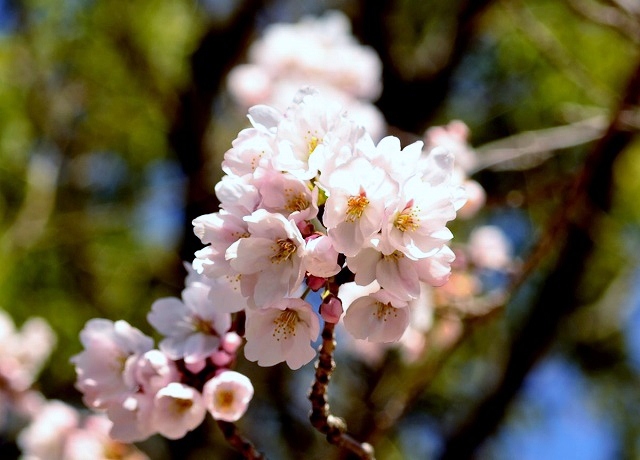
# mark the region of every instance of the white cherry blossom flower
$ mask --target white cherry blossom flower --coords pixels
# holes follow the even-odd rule
[[[242,217],[250,214],[257,209],[260,201],[260,195],[258,190],[254,183],[253,174],[246,174],[242,176],[232,175],[226,175],[215,185],[215,192],[220,202],[220,206],[228,212],[236,215]]]
[[[223,371],[206,382],[203,388],[203,398],[207,409],[214,419],[234,422],[240,419],[246,411],[254,393],[254,389],[249,378],[244,375],[234,371]]]
[[[304,268],[301,263],[305,253],[304,242],[299,230],[293,221],[287,220],[284,216],[259,209],[250,216],[244,217],[248,224],[249,237],[240,239],[230,246],[225,254],[232,268],[242,275],[240,282],[244,296],[248,294],[258,307],[293,294],[301,285],[304,275]]]
[[[433,254],[446,242],[450,240],[453,236],[446,226],[447,222],[455,218],[456,212],[452,190],[449,184],[444,183],[435,187],[423,180],[416,174],[405,182],[394,205],[388,208],[388,218],[383,228],[382,239],[384,245],[391,247],[384,252],[399,251],[414,259],[418,259],[428,257]]]
[[[313,219],[318,213],[317,201],[318,197],[318,188],[310,189],[309,181],[303,181],[290,174],[266,168],[258,168],[253,176],[261,197],[260,208],[273,213],[280,213],[288,219],[293,219],[296,223]]]
[[[20,432],[17,442],[24,456],[29,459],[39,459],[64,460],[65,438],[78,427],[80,420],[78,412],[62,401],[54,400],[48,402],[41,408],[28,426]]]
[[[311,344],[319,335],[319,320],[311,305],[299,298],[284,298],[277,303],[258,310],[247,310],[246,327],[246,344],[244,350],[246,358],[251,361],[256,361],[261,366],[270,366],[285,361],[290,368],[295,370],[311,361],[316,354]]]
[[[297,97],[298,102],[290,106],[278,127],[276,138],[278,154],[273,160],[273,164],[277,169],[288,172],[302,179],[312,179],[322,170],[324,164],[333,152],[340,150],[343,145],[352,145],[363,133],[363,129],[348,118],[339,103],[334,100],[320,97],[315,90],[308,90],[300,93]]]
[[[365,339],[371,342],[394,342],[400,339],[409,325],[411,315],[407,303],[398,299],[382,289],[365,297],[360,297],[350,304],[343,319],[345,327],[352,336],[358,339]]]
[[[155,396],[154,401],[154,407],[152,419],[152,425],[155,430],[162,435],[170,439],[178,439],[184,437],[186,433],[194,429],[202,423],[206,414],[206,409],[201,394],[195,389],[187,385],[181,383],[173,382],[158,391]]]
[[[164,353],[155,349],[147,352],[142,355],[133,355],[127,360],[123,376],[126,382],[133,388],[138,387],[140,391],[149,394],[154,394],[160,389],[172,382],[180,380],[180,375],[175,363],[168,358]]]
[[[269,165],[274,153],[274,138],[273,134],[254,128],[248,128],[241,131],[236,138],[232,142],[232,148],[227,151],[224,155],[224,159],[222,163],[222,169],[226,174],[238,176],[242,176],[253,173],[259,166],[265,166]]]
[[[369,244],[369,239],[380,231],[385,217],[385,209],[387,202],[397,195],[398,187],[385,170],[372,164],[368,159],[362,157],[358,157],[337,168],[332,174],[329,180],[329,196],[325,205],[323,220],[336,250],[348,256],[355,256],[361,249]]]
[[[387,292],[392,294],[399,299],[406,301],[417,298],[420,294],[420,282],[415,259],[411,260],[399,251],[395,251],[390,254],[386,255],[373,248],[366,248],[354,257],[347,258],[347,265],[355,274],[355,282],[363,287],[375,281]]]
[[[159,299],[155,301],[147,318],[150,324],[166,337],[160,343],[160,349],[172,359],[183,359],[188,363],[194,363],[205,358],[217,349],[220,343],[220,337],[230,328],[231,318],[229,314],[219,310],[209,296],[210,286],[196,282],[185,288],[182,293],[182,299],[172,297]]]

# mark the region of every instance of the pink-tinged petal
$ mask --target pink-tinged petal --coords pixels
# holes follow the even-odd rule
[[[383,343],[394,342],[400,339],[408,326],[410,321],[410,312],[408,308],[398,308],[394,307],[390,304],[385,304],[370,296],[357,299],[353,302],[347,311],[343,320],[346,328],[355,338],[362,339],[366,339],[371,342],[381,342]]]
[[[209,355],[219,347],[220,340],[217,336],[203,334],[193,334],[186,338],[184,342],[184,358],[185,362],[193,363],[206,358]]]
[[[358,253],[355,257],[347,257],[347,265],[352,272],[355,273],[355,281],[358,285],[363,286],[369,285],[371,283],[376,279],[376,267],[382,256],[379,252],[372,248],[365,248]]]
[[[152,305],[151,311],[147,315],[148,322],[159,332],[164,335],[172,334],[177,328],[189,330],[189,324],[187,320],[187,314],[186,309],[183,303],[180,299],[173,297],[157,299]]]
[[[152,423],[153,428],[162,435],[170,439],[178,439],[184,437],[186,433],[194,429],[202,423],[206,414],[206,410],[202,401],[202,397],[198,391],[191,387],[181,383],[174,382],[161,389],[155,396]]]
[[[402,254],[395,253],[389,256],[385,256],[377,265],[376,270],[377,279],[382,288],[399,298],[406,300],[414,299],[418,297],[420,293],[420,285],[414,262],[408,259]]]
[[[431,257],[418,261],[417,265],[418,275],[421,280],[433,286],[441,286],[448,280],[451,272],[451,264],[455,259],[455,255],[451,249],[447,246],[443,246],[441,250]]]
[[[248,238],[244,238],[235,243],[227,250],[226,257],[230,262],[232,268],[243,274],[252,274],[271,267],[271,258],[275,253],[273,240],[267,238],[253,237]]]

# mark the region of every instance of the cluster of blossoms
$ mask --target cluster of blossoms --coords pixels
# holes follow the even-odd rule
[[[208,412],[215,420],[236,421],[244,414],[253,395],[253,386],[247,377],[230,369],[242,340],[232,329],[230,314],[219,311],[209,297],[210,288],[192,273],[188,276],[182,298],[165,298],[157,300],[148,316],[149,322],[165,337],[159,344],[159,349],[154,349],[152,339],[124,321],[113,322],[105,319],[91,319],[79,335],[85,350],[72,358],[78,376],[76,386],[83,394],[83,401],[89,408],[105,411],[112,424],[110,437],[125,442],[139,441],[157,433],[171,439],[178,439],[201,424]]]
[[[98,459],[149,460],[147,456],[133,446],[113,440],[109,435],[111,423],[106,417],[99,415],[92,415],[84,416],[71,406],[60,401],[56,400],[47,401],[43,400],[29,425],[20,432],[17,441],[22,453],[21,460],[75,460]]]
[[[320,90],[324,95],[337,101],[349,111],[350,117],[365,127],[374,139],[381,138],[386,129],[383,114],[371,103],[380,96],[382,63],[372,48],[359,44],[352,34],[349,19],[340,11],[329,11],[321,17],[306,17],[296,24],[273,24],[266,28],[262,37],[251,45],[248,55],[248,63],[240,65],[231,70],[228,79],[228,89],[236,101],[245,109],[257,104],[266,104],[284,110],[287,106],[300,86],[311,85]]]
[[[16,428],[10,425],[13,420],[29,420],[37,408],[41,397],[38,392],[32,390],[32,386],[55,345],[56,341],[56,336],[46,321],[40,318],[30,318],[23,324],[21,328],[17,329],[11,317],[5,312],[0,309],[0,432],[9,431]]]
[[[215,420],[236,421],[243,415],[254,392],[249,378],[232,370],[244,333],[244,356],[264,367],[284,362],[294,370],[310,362],[317,355],[312,343],[318,339],[321,322],[338,323],[342,318],[345,328],[354,338],[377,342],[397,342],[418,315],[427,287],[444,284],[455,256],[447,244],[453,236],[446,226],[466,200],[464,192],[455,179],[453,155],[440,147],[424,152],[420,141],[403,148],[396,137],[386,137],[376,143],[364,128],[351,120],[338,102],[322,97],[315,89],[303,88],[284,112],[263,104],[249,109],[250,128],[242,130],[226,153],[221,167],[226,174],[214,188],[221,204],[220,211],[194,219],[194,232],[207,246],[196,252],[181,298],[164,298],[154,302],[147,320],[164,337],[156,350],[152,339],[122,320],[91,319],[79,335],[85,350],[72,358],[78,376],[76,385],[88,407],[105,412],[112,423],[110,436],[124,442],[138,441],[157,433],[169,438],[180,438],[200,424],[209,412]],[[312,304],[307,297],[313,290],[322,299]],[[350,285],[356,287],[356,295],[347,296]]]
[[[421,141],[402,148],[397,137],[385,137],[376,144],[366,130],[348,118],[340,105],[309,88],[301,90],[285,113],[268,106],[255,106],[248,111],[252,127],[241,131],[225,155],[222,167],[226,174],[215,188],[222,209],[194,220],[195,232],[207,246],[196,253],[193,268],[209,280],[211,300],[222,313],[245,312],[246,322],[244,357],[265,367],[284,361],[294,370],[314,359],[313,342],[317,339],[321,320],[338,323],[345,308],[344,326],[353,337],[374,342],[398,341],[410,324],[412,306],[421,296],[424,285],[440,285],[446,281],[454,255],[447,245],[452,236],[446,225],[465,202],[464,190],[454,182],[453,155],[441,148],[423,152]],[[349,304],[341,302],[340,286],[350,281],[366,289]],[[311,291],[319,291],[323,300],[318,311],[305,297]]]
[[[28,319],[20,329],[16,328],[12,319],[6,312],[0,310],[0,434],[3,439],[16,439],[23,460],[80,460],[90,458],[120,458],[130,460],[146,460],[146,456],[133,447],[111,440],[108,435],[110,424],[107,418],[96,415],[85,417],[76,409],[60,401],[46,399],[34,386],[37,376],[48,358],[56,343],[56,335],[44,319],[35,317]]]

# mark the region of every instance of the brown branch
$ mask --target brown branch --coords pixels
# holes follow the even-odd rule
[[[192,260],[194,252],[201,248],[201,243],[193,236],[191,223],[194,218],[217,210],[218,204],[206,175],[207,149],[205,145],[205,136],[211,120],[212,105],[228,71],[237,60],[247,45],[254,27],[255,16],[266,0],[243,0],[235,13],[224,25],[213,24],[202,38],[198,47],[191,57],[191,84],[180,96],[178,105],[169,135],[169,142],[176,155],[188,180],[187,200],[185,212],[184,235],[179,260]]]
[[[335,324],[326,322],[322,334],[322,343],[319,349],[319,355],[316,365],[315,380],[309,396],[312,406],[310,418],[311,423],[317,430],[326,435],[328,442],[337,446],[347,449],[362,459],[369,460],[375,460],[373,447],[366,443],[360,443],[347,433],[347,427],[344,420],[331,414],[327,394],[328,385],[335,366],[333,355],[336,344],[334,337]]]
[[[245,459],[252,460],[257,460],[266,458],[262,453],[258,451],[252,443],[242,435],[236,425],[233,423],[220,420],[217,420],[217,424],[227,442],[242,454]]]
[[[558,255],[555,267],[546,278],[521,328],[511,341],[510,351],[496,387],[477,406],[467,418],[446,440],[441,459],[462,459],[471,458],[477,448],[498,426],[505,414],[508,406],[520,388],[526,375],[548,348],[556,335],[560,321],[581,306],[580,294],[585,270],[597,247],[593,229],[597,227],[602,215],[610,209],[613,180],[613,163],[630,143],[635,134],[624,121],[624,112],[640,104],[640,64],[639,62],[626,88],[624,98],[605,134],[594,147],[581,173],[576,179],[572,193],[563,205],[560,219],[556,227],[547,229],[547,237],[555,240]]]

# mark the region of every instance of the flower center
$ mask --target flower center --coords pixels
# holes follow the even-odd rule
[[[368,205],[369,201],[364,192],[362,192],[357,196],[353,196],[349,197],[347,202],[346,221],[353,222],[360,219],[365,209]]]
[[[173,408],[175,411],[175,413],[180,413],[188,411],[193,405],[193,400],[186,398],[175,398],[173,401]]]
[[[228,409],[233,405],[234,399],[234,395],[233,391],[229,390],[224,390],[222,389],[217,391],[215,396],[216,402],[216,408],[221,410]]]
[[[387,261],[397,262],[397,261],[401,259],[405,256],[402,252],[395,250],[394,252],[388,255],[383,255],[383,258]]]
[[[277,239],[274,246],[274,254],[270,259],[272,263],[279,263],[283,262],[287,260],[297,251],[297,247],[294,242],[289,239]]]
[[[194,329],[194,331],[208,335],[217,335],[215,330],[211,321],[206,320],[198,316],[194,316],[192,320],[192,324]]]
[[[322,141],[315,136],[311,136],[311,137],[308,143],[308,152],[310,156],[313,152]]]
[[[409,231],[415,231],[419,227],[419,223],[418,210],[413,207],[413,199],[407,205],[403,211],[398,214],[394,222],[394,227],[403,232]]]
[[[281,338],[285,340],[290,339],[288,338],[296,335],[296,326],[300,319],[299,319],[298,315],[294,310],[286,309],[274,320],[275,328],[273,334],[272,334],[279,342]]]
[[[285,207],[286,210],[290,212],[301,211],[308,208],[309,204],[304,194],[301,193],[296,196],[290,198]]]
[[[377,308],[374,312],[374,315],[378,320],[387,321],[387,317],[391,315],[397,318],[397,309],[390,304],[391,303],[384,304],[380,302],[377,302]]]

